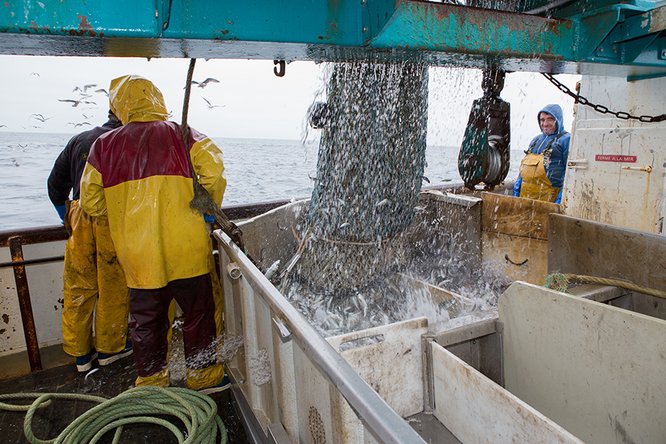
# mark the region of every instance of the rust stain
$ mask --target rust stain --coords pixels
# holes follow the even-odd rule
[[[4,7],[9,7],[9,2],[6,1],[3,3]]]
[[[4,334],[6,331],[6,329],[0,329],[0,334]]]
[[[30,24],[29,28],[20,28],[20,32],[33,33],[46,33],[51,34],[51,31],[49,26],[48,25],[42,26],[41,27],[33,20]]]
[[[3,314],[2,316],[2,320],[7,324],[9,323],[9,316],[7,314]]]
[[[555,36],[559,37],[561,33],[560,34],[559,22],[553,21],[548,21],[546,25],[546,29],[547,29],[546,33],[549,34],[555,35]]]
[[[80,21],[79,25],[79,29],[84,30],[91,30],[93,29],[91,25],[88,21],[87,16],[78,15],[77,17],[78,17]]]
[[[92,26],[89,22],[86,16],[78,15],[79,23],[78,30],[73,29],[69,30],[69,34],[72,35],[84,36],[87,35],[93,37],[97,36],[97,34],[94,30]]]
[[[432,4],[428,4],[426,11],[426,15],[431,9],[434,9],[434,14],[436,18],[440,21],[445,20],[449,20],[453,12],[451,8],[444,7],[440,7],[437,5]]]
[[[476,16],[471,14],[466,17],[459,17],[459,21],[460,25],[464,25],[466,22],[473,26],[476,26],[479,30],[484,29],[487,25],[488,21],[488,17],[482,16]]]

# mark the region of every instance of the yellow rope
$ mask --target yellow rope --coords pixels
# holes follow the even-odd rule
[[[632,282],[618,279],[604,278],[592,276],[584,275],[556,273],[552,273],[546,277],[546,287],[555,289],[559,291],[566,291],[570,281],[574,281],[584,283],[591,283],[618,287],[661,298],[666,299],[666,291],[663,291],[647,287],[640,286]]]

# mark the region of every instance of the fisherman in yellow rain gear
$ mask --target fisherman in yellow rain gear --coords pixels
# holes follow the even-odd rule
[[[513,196],[517,196],[556,203],[561,203],[563,185],[569,149],[570,134],[564,129],[562,108],[556,104],[549,104],[539,111],[537,118],[542,133],[534,138],[525,152],[525,156],[521,162],[519,176],[514,186]]]
[[[108,215],[111,234],[130,289],[130,330],[134,346],[135,366],[138,374],[136,385],[169,386],[167,333],[169,329],[168,307],[174,298],[184,313],[183,337],[187,370],[187,387],[197,390],[220,384],[225,376],[223,366],[217,362],[215,350],[216,329],[214,300],[210,269],[211,243],[205,220],[188,205],[193,197],[193,182],[188,156],[199,181],[219,207],[226,187],[221,150],[206,136],[190,128],[188,146],[183,145],[180,125],[167,120],[168,114],[162,94],[152,82],[139,76],[129,75],[112,80],[109,92],[111,108],[123,123],[123,127],[98,139],[93,146],[81,180],[81,203],[84,210],[92,216]]]
[[[56,160],[47,182],[49,197],[70,234],[65,249],[64,272],[64,291],[62,321],[63,347],[66,353],[76,358],[76,367],[79,372],[88,371],[96,358],[101,366],[107,365],[132,353],[132,343],[127,339],[128,317],[128,292],[123,271],[118,262],[109,230],[107,217],[103,216],[93,218],[84,213],[79,203],[79,184],[92,144],[100,135],[120,127],[122,122],[110,111],[108,121],[103,125],[81,133],[71,139]],[[96,332],[93,339],[93,319]],[[73,200],[69,200],[71,191]]]

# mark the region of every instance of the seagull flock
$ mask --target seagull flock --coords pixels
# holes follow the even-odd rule
[[[58,102],[70,104],[74,109],[81,105],[97,105],[97,102],[93,100],[95,95],[100,95],[109,96],[108,90],[102,88],[98,88],[98,84],[93,83],[80,86],[74,86],[71,93],[77,93],[74,97],[68,98],[57,99]],[[217,79],[209,77],[201,81],[192,80],[191,84],[203,89],[212,84],[221,82]],[[29,117],[42,124],[53,118],[40,113],[33,113]],[[91,116],[82,113],[84,120],[80,122],[69,122],[66,124],[71,125],[75,128],[91,124],[87,121]],[[209,110],[216,108],[222,108],[226,106],[215,104],[205,97],[201,96],[206,105]],[[35,77],[40,77],[40,73],[33,72],[29,75]],[[42,126],[32,125],[32,128],[42,128]],[[5,124],[0,124],[0,128],[7,127]],[[90,109],[90,107],[82,107],[80,109]]]

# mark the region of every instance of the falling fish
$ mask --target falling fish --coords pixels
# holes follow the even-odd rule
[[[84,376],[84,381],[88,382],[87,381],[88,377],[90,377],[90,376],[100,370],[98,369],[100,368],[93,368],[93,369],[86,373],[85,378]]]
[[[346,222],[345,222],[341,224],[340,223],[339,229],[346,228],[344,227],[350,226],[350,223]]]
[[[374,206],[376,207],[380,207],[385,205],[389,203],[391,201],[388,199],[383,199]]]
[[[288,264],[287,264],[285,272],[290,272],[292,268],[293,268],[300,258],[302,256],[299,254],[295,254],[297,255],[294,255]]]
[[[359,293],[358,296],[358,300],[360,303],[362,310],[364,318],[365,317],[367,316],[367,312],[368,306],[367,302],[363,296]]]
[[[269,279],[274,275],[278,268],[280,263],[280,260],[276,260],[266,271],[264,274],[267,279]]]

